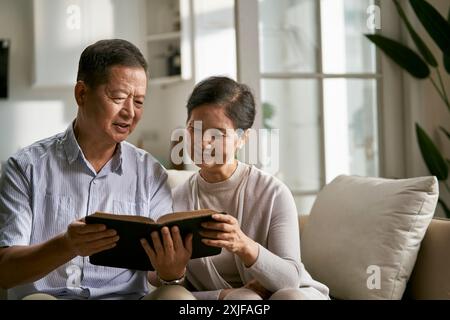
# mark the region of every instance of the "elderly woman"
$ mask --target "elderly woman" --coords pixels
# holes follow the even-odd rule
[[[255,105],[253,96],[248,87],[225,77],[213,77],[205,80],[196,86],[187,104],[188,118],[187,123],[191,144],[190,156],[201,169],[185,183],[174,190],[174,211],[182,211],[202,209],[211,209],[229,214],[213,216],[215,222],[205,223],[202,235],[206,244],[224,249],[220,255],[192,260],[188,263],[186,273],[188,287],[197,299],[329,299],[327,287],[313,280],[304,267],[300,260],[298,220],[296,207],[291,193],[283,183],[272,176],[254,167],[235,160],[236,153],[245,143],[255,118]],[[200,139],[194,136],[200,135]]]

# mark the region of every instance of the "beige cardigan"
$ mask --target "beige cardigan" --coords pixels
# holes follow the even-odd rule
[[[243,284],[253,279],[257,280],[267,289],[274,292],[284,288],[313,287],[328,296],[328,289],[325,285],[313,280],[302,264],[300,258],[298,219],[295,203],[290,191],[282,182],[270,175],[256,168],[239,162],[238,168],[231,178],[226,181],[215,184],[209,184],[203,180],[199,174],[195,174],[185,183],[173,191],[174,211],[195,210],[195,202],[192,193],[193,179],[197,179],[200,191],[199,199],[200,203],[215,206],[209,208],[219,211],[224,211],[236,217],[239,198],[236,188],[243,188],[243,206],[241,226],[242,231],[260,245],[258,258],[254,264],[248,268],[236,257],[235,262],[241,280]],[[187,268],[187,280],[199,291],[196,296],[202,299],[217,299],[221,289],[230,287],[217,271],[211,258],[203,258],[190,261]],[[227,199],[218,203],[216,198]],[[244,184],[245,178],[246,174],[249,179]]]

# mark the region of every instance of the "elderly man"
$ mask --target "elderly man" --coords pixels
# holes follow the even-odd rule
[[[159,163],[149,154],[124,141],[134,129],[142,116],[147,88],[147,64],[139,50],[129,42],[122,40],[102,40],[86,48],[80,58],[77,83],[75,87],[75,96],[78,107],[77,117],[65,132],[36,143],[20,151],[8,160],[0,182],[0,287],[9,289],[9,298],[18,299],[37,293],[43,293],[53,297],[67,299],[139,299],[148,293],[146,272],[95,266],[89,263],[88,256],[114,247],[120,236],[113,230],[107,230],[104,225],[85,225],[83,217],[96,211],[142,215],[154,218],[172,211],[171,193],[166,183],[167,175]],[[151,259],[162,280],[172,281],[183,277],[185,266],[190,256],[190,242],[189,238],[183,245],[166,247]],[[163,240],[167,239],[180,242],[181,237],[176,230],[163,230]]]

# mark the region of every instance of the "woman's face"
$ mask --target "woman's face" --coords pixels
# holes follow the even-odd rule
[[[195,108],[192,112],[187,124],[188,136],[190,143],[190,156],[196,165],[203,169],[216,168],[228,163],[233,163],[238,146],[244,142],[238,135],[231,119],[226,115],[223,107],[212,105],[206,105]]]

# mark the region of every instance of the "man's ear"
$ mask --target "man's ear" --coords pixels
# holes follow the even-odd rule
[[[86,99],[87,88],[86,84],[82,81],[78,81],[75,87],[74,92],[75,97],[77,104],[79,107],[83,107],[85,103]]]

